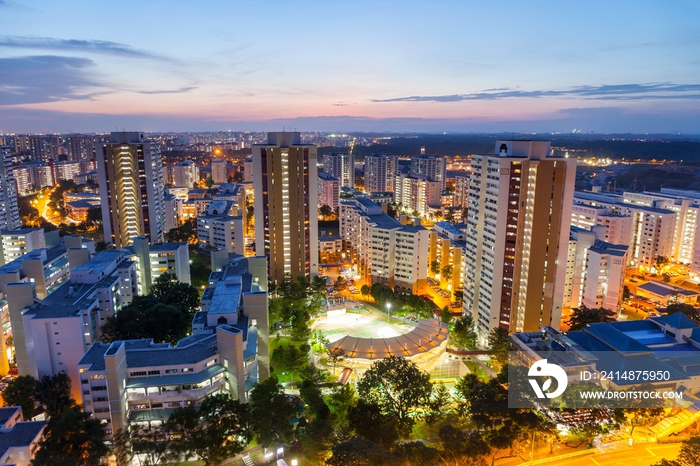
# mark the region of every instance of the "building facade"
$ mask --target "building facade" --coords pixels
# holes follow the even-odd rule
[[[154,243],[163,241],[165,232],[164,185],[161,156],[159,150],[147,141],[143,133],[133,132],[114,132],[109,143],[101,144],[99,148],[98,166],[104,236],[106,242],[114,244],[117,249],[131,244],[131,239],[138,236],[144,236]]]
[[[323,168],[324,172],[339,180],[341,186],[354,189],[355,185],[355,158],[353,154],[340,154],[334,153],[325,155],[323,161]]]
[[[0,172],[0,229],[16,229],[20,227],[20,222],[18,205],[17,200],[17,188],[15,181],[10,148],[3,145],[0,149],[0,158],[2,162],[2,169]]]
[[[318,228],[316,220],[317,192],[317,157],[316,146],[302,144],[299,132],[282,132],[280,133],[268,133],[268,143],[253,145],[254,206],[255,210],[256,253],[265,255],[268,259],[269,275],[273,282],[278,283],[288,277],[294,279],[299,276],[313,276],[318,274]]]
[[[472,315],[480,335],[485,338],[492,329],[499,327],[511,331],[533,331],[544,325],[559,326],[563,299],[568,239],[568,227],[570,222],[576,165],[573,159],[550,157],[550,143],[543,141],[497,141],[495,155],[473,155],[469,192],[466,238],[463,313]]]
[[[365,157],[364,178],[364,189],[366,193],[389,192],[394,191],[394,180],[398,172],[398,156],[386,154],[375,154]]]

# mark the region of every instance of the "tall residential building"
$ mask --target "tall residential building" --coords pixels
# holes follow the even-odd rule
[[[421,155],[411,159],[410,173],[416,175],[421,175],[425,176],[432,181],[437,181],[441,183],[441,190],[445,190],[445,185],[446,177],[445,173],[446,167],[446,162],[444,157],[436,155]]]
[[[172,175],[172,179],[167,180],[175,187],[182,187],[193,188],[194,184],[198,182],[200,177],[199,168],[195,162],[191,160],[184,160],[171,167]]]
[[[463,208],[467,207],[468,203],[468,199],[469,181],[470,178],[468,174],[461,174],[455,176],[455,191],[454,206]]]
[[[335,178],[339,180],[341,187],[354,188],[355,184],[355,178],[354,155],[350,154],[339,154],[335,153],[324,156],[323,168],[324,172],[328,173]]]
[[[218,158],[214,158],[211,162],[212,179],[214,184],[222,184],[227,182],[228,178],[227,174],[226,161],[223,159]]]
[[[338,208],[339,204],[340,187],[340,183],[338,179],[326,172],[318,173],[318,207],[325,205],[329,206],[334,210]]]
[[[256,245],[256,253],[268,257],[269,276],[274,284],[283,281],[285,277],[312,276],[318,274],[318,228],[316,220],[317,192],[317,153],[316,146],[302,144],[299,132],[268,133],[268,143],[253,145],[253,173]]]
[[[549,156],[551,144],[546,141],[497,141],[495,155],[473,155],[469,192],[465,263],[463,313],[472,315],[483,338],[496,326],[511,331],[535,331],[546,324],[559,328],[563,300],[570,221],[576,168],[576,160]]]
[[[364,184],[365,192],[369,193],[394,191],[394,179],[398,172],[398,156],[383,154],[374,154],[365,157],[364,180]]]
[[[89,160],[94,157],[95,139],[93,136],[77,134],[71,134],[66,137],[66,142],[67,156],[69,161],[80,161]]]
[[[441,209],[441,200],[442,186],[440,181],[430,179],[424,175],[402,174],[396,176],[394,186],[394,199],[396,203],[401,205],[403,210],[410,212],[416,212],[422,216],[427,216],[430,212]]]
[[[2,170],[0,170],[0,229],[5,229],[12,230],[20,227],[19,209],[18,208],[16,187],[13,170],[10,148],[6,146],[0,147],[0,158],[2,162]]]
[[[32,161],[48,161],[49,159],[58,160],[60,142],[59,144],[59,137],[54,135],[35,135],[28,137],[28,144],[29,142],[28,151],[29,149]]]
[[[104,235],[105,241],[113,243],[118,249],[131,244],[131,239],[138,236],[145,236],[153,243],[162,242],[165,233],[164,190],[161,155],[158,149],[152,146],[143,133],[135,132],[112,132],[111,142],[99,145],[98,167]]]

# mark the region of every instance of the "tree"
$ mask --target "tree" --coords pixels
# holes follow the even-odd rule
[[[36,380],[30,376],[20,376],[15,379],[10,381],[7,386],[2,392],[2,396],[5,406],[21,406],[24,420],[31,420],[35,409],[36,400],[35,399],[35,390]]]
[[[699,310],[688,304],[684,303],[676,303],[670,304],[667,308],[667,313],[670,315],[680,312],[684,314],[696,323],[700,325],[700,310]]]
[[[182,437],[174,443],[175,450],[184,453],[187,458],[195,454],[207,465],[218,464],[224,460],[243,451],[252,438],[250,426],[251,419],[248,406],[233,399],[227,393],[219,393],[205,398],[198,408],[192,407],[180,408],[171,415],[167,422],[172,432],[180,432]]]
[[[449,264],[445,266],[441,269],[442,274],[442,278],[446,281],[450,281],[452,279],[453,271],[453,266]]]
[[[360,438],[355,438],[348,441],[335,445],[332,449],[332,454],[331,458],[327,459],[325,464],[328,466],[386,466],[398,464],[398,459],[381,446],[368,440]]]
[[[329,206],[327,205],[323,205],[323,206],[319,208],[319,215],[323,217],[329,217],[334,214],[333,213],[333,209]]]
[[[452,396],[451,396],[448,388],[443,384],[439,383],[440,384],[434,384],[430,398],[428,402],[425,418],[427,424],[432,425],[441,417],[449,413],[446,408],[452,403]]]
[[[168,231],[165,235],[166,241],[173,242],[185,242],[191,244],[196,244],[198,240],[196,221],[193,219],[189,219],[179,226]]]
[[[191,318],[185,309],[176,306],[161,303],[152,295],[136,296],[133,301],[107,320],[103,327],[102,341],[107,343],[118,340],[153,338],[155,342],[169,342],[175,344],[189,334]]]
[[[250,411],[252,418],[251,427],[260,444],[266,447],[276,440],[290,444],[294,436],[294,427],[291,420],[296,416],[296,411],[278,381],[275,377],[268,377],[267,379],[257,384],[252,390],[249,397]]]
[[[176,448],[175,443],[180,439],[170,433],[180,435],[180,432],[171,432],[171,427],[174,425],[166,423],[159,426],[153,426],[149,425],[145,426],[135,425],[131,426],[128,434],[122,433],[115,437],[115,447],[118,440],[125,443],[125,448],[143,458],[146,465],[169,465],[179,463],[182,456],[180,450]],[[131,463],[126,462],[125,466]],[[120,437],[125,437],[122,441]]]
[[[348,410],[347,418],[350,429],[357,435],[363,438],[382,445],[388,449],[399,439],[399,435],[396,429],[395,424],[389,415],[382,412],[380,406],[374,403],[368,403],[361,399],[357,403]]]
[[[205,184],[207,188],[211,189],[214,183],[212,176],[210,174],[205,181]]]
[[[465,315],[454,323],[454,327],[450,334],[451,341],[459,348],[475,348],[476,346],[477,335],[472,315]]]
[[[419,441],[401,443],[397,445],[394,451],[394,454],[405,459],[409,465],[434,466],[441,464],[440,457],[439,458],[440,453],[437,449],[430,447]]]
[[[434,276],[438,275],[439,274],[441,269],[440,266],[440,262],[437,260],[433,260],[430,264],[430,270]]]
[[[330,416],[330,410],[324,401],[320,388],[317,387],[315,383],[310,380],[304,380],[300,387],[300,396],[309,408],[310,414],[317,419],[327,421]]]
[[[334,425],[338,426],[342,429],[348,426],[348,411],[355,405],[357,401],[354,390],[351,384],[345,384],[333,388],[331,392],[327,397],[326,400],[331,412],[331,419]]]
[[[328,348],[327,352],[328,354],[328,360],[329,364],[333,367],[335,374],[335,369],[339,363],[345,360],[345,350],[341,347],[334,347],[332,348]]]
[[[193,317],[196,311],[200,306],[200,299],[198,289],[189,284],[178,281],[174,274],[166,273],[156,278],[151,287],[150,294],[154,296],[157,300],[164,304],[177,306],[185,310],[189,317]]]
[[[102,212],[100,207],[94,207],[87,210],[86,222],[89,226],[96,227],[102,223]]]
[[[108,453],[108,449],[104,442],[104,432],[98,419],[92,419],[77,406],[73,406],[58,415],[50,418],[44,433],[44,439],[39,442],[39,448],[31,462],[31,466],[52,466],[60,464],[80,466],[96,466],[100,464],[100,459]]]
[[[508,352],[512,350],[512,345],[508,336],[508,330],[500,327],[496,327],[488,334],[488,343],[491,353],[499,364],[506,364],[508,360]]]
[[[71,381],[66,372],[62,371],[57,374],[51,376],[45,375],[35,383],[35,399],[43,406],[44,410],[49,417],[55,417],[67,410],[75,406],[75,402],[71,397]]]
[[[666,265],[670,264],[670,260],[665,256],[664,256],[659,255],[655,257],[655,264],[657,269],[660,270]]]
[[[567,321],[569,327],[569,331],[583,330],[588,324],[602,322],[611,322],[616,320],[617,315],[614,311],[603,308],[589,308],[582,305],[581,307],[572,309],[571,315]]]
[[[360,291],[363,296],[366,297],[371,294],[371,289],[369,285],[365,284],[361,286]]]
[[[452,315],[448,307],[446,305],[440,312],[440,317],[442,322],[447,323],[449,324],[452,320]]]
[[[374,362],[357,385],[359,397],[368,403],[377,405],[383,414],[387,415],[401,437],[407,437],[410,433],[415,422],[413,414],[427,405],[432,387],[429,374],[419,369],[415,363],[406,359],[393,356]]]
[[[630,299],[631,295],[631,293],[629,288],[626,284],[623,288],[623,295],[622,297],[623,301],[626,301]]]

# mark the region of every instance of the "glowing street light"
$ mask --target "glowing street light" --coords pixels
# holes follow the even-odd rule
[[[389,324],[390,322],[390,317],[391,303],[389,302],[387,302],[386,307],[387,305],[387,309]]]

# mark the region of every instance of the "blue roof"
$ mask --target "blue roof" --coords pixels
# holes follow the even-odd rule
[[[666,324],[678,329],[694,328],[699,326],[685,315],[681,312],[676,312],[676,313],[660,317],[656,317],[652,319],[652,320]]]
[[[585,332],[587,332],[599,339],[614,349],[625,354],[640,353],[647,353],[651,351],[648,348],[634,339],[626,335],[622,332],[612,327],[606,323],[594,323],[585,328]]]
[[[699,292],[695,291],[688,290],[671,285],[667,285],[659,282],[652,282],[654,281],[641,285],[637,288],[663,297],[669,297],[676,294],[686,296],[692,296],[700,294]]]
[[[644,345],[675,344],[676,343],[675,339],[667,335],[657,328],[658,329],[640,330],[624,331],[623,334],[639,342]]]

